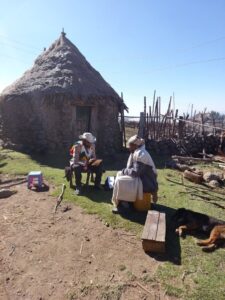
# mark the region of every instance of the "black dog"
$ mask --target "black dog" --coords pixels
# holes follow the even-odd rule
[[[183,236],[184,232],[191,231],[200,231],[208,233],[217,225],[221,225],[225,224],[225,221],[222,221],[204,214],[185,209],[186,208],[181,208],[177,210],[172,219],[175,225],[176,230],[175,231],[180,235],[178,236]]]
[[[69,166],[65,167],[65,177],[68,182],[70,182],[70,188],[72,188],[72,183],[73,171],[72,167],[67,167]]]
[[[66,166],[65,169],[65,176],[64,176],[69,183],[70,181],[70,188],[73,188],[73,177],[74,171],[73,167]],[[91,182],[94,182],[94,177],[93,173],[92,173],[89,171],[87,171],[86,187],[87,186],[88,186],[90,178],[91,178]],[[103,169],[103,173],[105,172]]]

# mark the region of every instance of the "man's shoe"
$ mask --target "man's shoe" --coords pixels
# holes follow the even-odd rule
[[[75,193],[77,196],[81,195],[81,188],[80,187],[76,187],[75,192]]]
[[[118,208],[117,207],[113,207],[112,210],[113,215],[114,214],[118,214],[119,212]]]
[[[103,187],[100,185],[95,185],[94,188],[96,190],[100,190],[98,191],[103,190]]]
[[[128,209],[129,207],[129,203],[125,201],[120,201],[120,206],[123,208]]]

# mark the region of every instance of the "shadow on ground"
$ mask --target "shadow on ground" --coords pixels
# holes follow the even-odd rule
[[[175,209],[162,205],[156,204],[152,204],[152,205],[151,209],[154,210],[158,211],[163,212],[166,214],[166,250],[165,254],[157,254],[149,253],[148,255],[155,258],[156,260],[161,261],[169,261],[175,264],[180,265],[181,263],[181,250],[179,238],[175,233],[174,225],[173,225],[171,220],[176,211]],[[140,223],[138,224],[144,225],[145,223],[147,212],[140,212],[133,210],[131,211],[125,211],[121,213],[122,217],[123,217],[133,222]]]
[[[181,250],[179,238],[175,233],[175,229],[174,225],[171,220],[176,211],[175,209],[162,205],[156,204],[152,204],[152,209],[162,212],[166,213],[166,254],[147,254],[159,261],[169,261],[180,266],[181,262]],[[120,208],[120,216],[134,223],[140,224],[144,226],[147,214],[147,212],[141,212],[137,211],[131,206],[128,208]],[[93,187],[88,187],[90,188],[84,189],[84,195],[92,201],[96,202],[100,202],[111,203],[112,192],[106,191],[101,191],[93,192]]]
[[[53,168],[64,169],[66,165],[67,167],[69,164],[69,162],[71,158],[69,154],[69,150],[68,152],[64,152],[49,154],[44,154],[42,155],[33,153],[29,154],[33,160],[34,160],[39,163],[39,164],[48,166]],[[103,155],[99,155],[99,158],[103,158],[105,170],[115,171],[118,171],[126,167],[127,162],[129,155],[129,151],[127,150],[123,150],[123,151],[110,155],[105,156]],[[167,159],[168,161],[168,157],[164,156],[152,156],[153,159],[156,165],[156,169],[161,169],[165,168],[165,163]]]
[[[167,180],[175,184],[184,186],[186,188],[186,192],[185,191],[181,192],[179,192],[179,194],[183,193],[188,193],[192,199],[199,201],[203,201],[208,202],[213,205],[219,208],[224,209],[225,209],[225,206],[217,202],[221,202],[224,203],[224,200],[225,194],[222,193],[215,190],[209,190],[209,187],[202,184],[203,185],[192,185],[188,184],[188,185],[182,183],[174,180],[172,180],[169,178],[167,178]]]

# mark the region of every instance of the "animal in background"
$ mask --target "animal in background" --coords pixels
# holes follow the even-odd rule
[[[207,233],[210,233],[210,237],[206,240],[201,240],[197,241],[198,246],[203,246],[203,250],[206,251],[214,250],[225,242],[225,222],[201,213],[196,212],[183,208],[177,210],[172,219],[175,225],[175,231],[181,238],[186,233],[195,231],[199,231]]]

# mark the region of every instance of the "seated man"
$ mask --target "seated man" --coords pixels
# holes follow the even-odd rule
[[[157,201],[157,194],[158,188],[157,177],[157,173],[155,165],[150,155],[145,148],[145,140],[135,135],[128,140],[129,149],[131,153],[127,163],[127,167],[120,172],[118,172],[115,182],[113,193],[112,202],[114,206],[113,212],[117,212],[117,208],[120,201],[135,202],[137,198],[142,200],[143,196],[143,193],[151,193],[153,197],[153,202],[156,203]]]
[[[90,171],[91,173],[95,173],[95,188],[97,189],[101,189],[101,179],[103,171],[102,168],[102,161],[96,159],[95,146],[96,138],[90,133],[85,132],[87,133],[83,133],[83,135],[79,136],[79,141],[75,143],[75,145],[71,148],[70,153],[72,157],[70,164],[75,174],[76,189],[76,193],[78,196],[81,192],[81,186],[82,172],[86,172]]]

